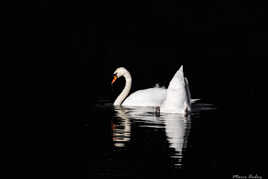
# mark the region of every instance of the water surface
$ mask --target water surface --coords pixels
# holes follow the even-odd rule
[[[202,163],[199,150],[196,155],[191,154],[195,138],[190,136],[197,132],[193,130],[200,130],[198,124],[201,116],[210,115],[210,112],[216,110],[213,105],[200,102],[193,105],[192,113],[188,115],[176,114],[157,114],[155,108],[151,107],[114,107],[109,99],[99,99],[93,111],[95,120],[105,120],[110,126],[105,129],[110,128],[108,133],[104,136],[100,137],[100,140],[95,139],[95,144],[100,146],[95,146],[99,151],[94,154],[94,159],[89,161],[89,176],[105,176],[109,178],[113,176],[130,177],[136,177],[140,178],[151,176],[164,176],[169,177],[184,176],[188,166],[200,165]],[[85,122],[84,129],[88,128],[90,123]],[[213,161],[208,165],[214,165]],[[197,134],[197,137],[203,136]],[[200,155],[196,158],[193,156]],[[198,146],[200,148],[205,146]],[[195,124],[197,122],[197,128]]]

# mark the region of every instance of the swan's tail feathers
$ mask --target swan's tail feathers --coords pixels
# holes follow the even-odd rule
[[[196,103],[196,102],[202,100],[200,99],[191,99],[191,104]]]
[[[190,92],[188,79],[185,77],[184,80],[185,85],[186,97],[186,107],[187,111],[189,111],[190,113],[191,109],[191,93]]]

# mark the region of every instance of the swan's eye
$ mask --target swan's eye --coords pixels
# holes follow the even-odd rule
[[[115,73],[113,77],[112,84],[118,79],[116,78],[118,78],[116,74]]]

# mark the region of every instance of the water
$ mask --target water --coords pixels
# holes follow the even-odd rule
[[[166,115],[157,116],[153,111],[156,109],[152,108],[127,108],[119,107],[114,109],[115,113],[114,117],[114,121],[112,125],[112,130],[114,149],[117,150],[123,148],[124,150],[128,150],[128,143],[134,143],[135,141],[131,135],[132,130],[143,130],[141,131],[145,133],[150,133],[144,136],[148,141],[159,140],[157,137],[159,135],[163,135],[163,141],[158,141],[158,145],[155,145],[155,147],[166,148],[167,152],[171,159],[174,159],[173,163],[174,167],[177,166],[182,166],[182,160],[183,152],[186,147],[188,133],[190,129],[190,116],[177,115],[175,114],[171,115],[165,114]],[[136,128],[132,129],[132,126]],[[145,144],[141,146],[146,146]],[[152,147],[151,145],[147,147]]]
[[[192,175],[191,168],[214,168],[216,159],[210,151],[214,148],[205,144],[209,143],[206,139],[202,139],[205,135],[200,132],[200,120],[201,116],[208,119],[212,118],[216,109],[213,105],[200,102],[193,105],[193,109],[191,115],[173,114],[164,114],[156,115],[154,107],[114,107],[109,99],[100,99],[94,107],[92,111],[98,120],[104,119],[106,124],[102,123],[94,124],[96,128],[101,124],[105,134],[97,131],[95,134],[98,139],[94,139],[86,137],[84,142],[91,141],[90,149],[95,148],[91,154],[88,171],[89,178],[93,176],[108,177],[137,177],[139,178],[157,176],[169,177],[186,176]],[[83,126],[84,131],[89,130],[91,122],[86,120]],[[207,153],[211,156],[203,158]],[[95,142],[96,147],[92,147]],[[101,133],[102,137],[98,136]],[[208,149],[205,147],[211,147]],[[196,145],[199,147],[194,147]]]
[[[165,114],[157,115],[154,108],[146,107],[133,108],[117,107],[113,107],[111,99],[100,98],[96,102],[88,103],[91,105],[84,104],[77,107],[74,114],[65,118],[63,124],[69,119],[72,126],[77,122],[80,124],[78,130],[68,129],[69,135],[67,136],[66,146],[61,144],[62,138],[57,139],[56,143],[60,144],[64,163],[61,168],[63,168],[62,173],[67,175],[71,172],[74,178],[109,178],[113,177],[120,178],[152,178],[156,177],[167,178],[232,178],[236,175],[242,176],[253,175],[258,175],[264,177],[264,161],[266,137],[264,133],[266,125],[264,124],[265,118],[260,112],[256,112],[246,103],[224,103],[224,105],[211,105],[208,101],[202,100],[193,105],[193,110],[191,114],[186,116],[173,114]]]

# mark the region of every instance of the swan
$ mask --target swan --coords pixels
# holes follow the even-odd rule
[[[131,88],[132,82],[132,78],[129,72],[126,68],[122,67],[117,68],[113,73],[113,77],[112,84],[119,78],[123,76],[125,79],[125,87],[116,99],[113,104],[115,106],[121,105],[124,106],[143,106],[160,107],[160,112],[167,113],[185,113],[191,110],[191,98],[189,89],[188,80],[184,77],[183,70],[183,66],[182,65],[178,71],[175,74],[169,84],[167,89],[161,87],[157,87],[140,90],[133,93],[128,96]]]

